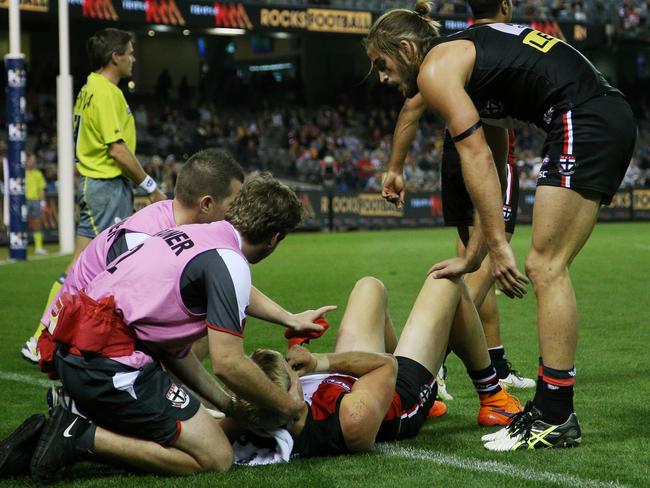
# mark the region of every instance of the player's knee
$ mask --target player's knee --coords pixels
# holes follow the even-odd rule
[[[472,295],[471,295],[469,287],[463,279],[458,279],[453,281],[454,285],[458,288],[460,296],[464,299],[467,300],[472,301]]]
[[[214,449],[209,452],[202,453],[197,461],[199,465],[199,472],[224,472],[229,470],[233,463],[233,452],[231,448],[221,447],[218,449]]]
[[[355,291],[363,291],[367,293],[371,293],[379,296],[384,300],[386,296],[386,289],[382,281],[374,277],[370,276],[366,276],[358,280],[355,286]]]
[[[540,276],[544,274],[542,272],[543,261],[540,256],[531,252],[527,257],[525,263],[525,271],[527,275],[530,279],[533,284],[537,283]]]
[[[567,271],[566,264],[550,257],[531,251],[526,260],[525,265],[525,270],[532,283],[536,287],[543,286],[552,284],[555,280],[562,277]]]

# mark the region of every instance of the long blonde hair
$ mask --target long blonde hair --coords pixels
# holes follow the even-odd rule
[[[439,36],[440,23],[429,17],[431,10],[431,2],[427,0],[416,0],[415,10],[403,9],[395,9],[387,11],[374,22],[363,42],[366,49],[372,48],[395,59],[399,59],[400,47],[400,40],[412,41],[417,47],[418,65],[434,44],[434,39]]]

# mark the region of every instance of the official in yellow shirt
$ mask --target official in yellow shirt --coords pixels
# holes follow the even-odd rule
[[[29,227],[33,234],[35,249],[35,254],[47,254],[47,252],[43,247],[43,237],[41,229],[41,211],[46,208],[45,192],[46,182],[42,173],[36,166],[36,159],[33,153],[27,153],[25,173],[25,194]]]
[[[154,180],[145,173],[135,156],[136,139],[134,118],[121,90],[117,86],[121,79],[130,77],[134,61],[133,38],[129,32],[108,28],[98,32],[87,41],[87,49],[91,64],[95,69],[88,77],[77,98],[74,109],[75,151],[77,169],[81,176],[77,194],[80,211],[80,219],[77,231],[76,255],[100,232],[133,213],[133,194],[131,182],[138,184],[148,192],[152,202],[166,198],[158,189]]]
[[[87,41],[86,48],[93,71],[77,97],[74,109],[75,160],[80,176],[77,197],[80,213],[73,259],[68,270],[92,239],[105,229],[133,214],[133,195],[132,184],[138,185],[147,192],[152,203],[166,198],[152,178],[146,174],[135,155],[136,141],[134,118],[121,90],[117,86],[120,80],[131,76],[134,57],[133,37],[131,33],[113,28],[106,28],[96,33]],[[22,354],[28,361],[37,362],[39,357],[35,342],[43,329],[40,322],[36,332],[23,346]],[[67,273],[62,273],[51,287],[46,309],[60,290]]]

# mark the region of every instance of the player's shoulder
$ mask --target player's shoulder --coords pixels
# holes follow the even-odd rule
[[[424,58],[419,71],[418,82],[434,83],[438,82],[446,86],[450,78],[455,78],[459,76],[464,80],[469,76],[474,66],[476,58],[476,47],[472,41],[464,39],[458,39],[438,44],[431,49]]]
[[[201,252],[191,260],[184,272],[202,275],[208,290],[219,289],[227,295],[233,292],[237,302],[240,306],[242,311],[248,306],[252,284],[250,270],[247,262],[243,256],[232,249],[222,248],[211,248]]]
[[[195,256],[188,262],[186,266],[196,272],[222,282],[226,273],[229,277],[235,288],[250,291],[251,283],[251,275],[248,263],[244,257],[238,251],[224,247],[203,247],[203,249],[199,249]],[[182,226],[176,229],[181,230]],[[188,238],[192,239],[191,234]]]
[[[442,39],[432,47],[425,57],[424,61],[433,59],[448,58],[459,54],[462,55],[472,54],[475,50],[475,46],[473,40],[463,37],[458,37],[448,36]]]
[[[217,248],[215,250],[225,265],[228,270],[232,280],[236,288],[250,288],[251,284],[251,276],[249,264],[241,254],[232,249],[224,248]]]
[[[92,99],[89,100],[91,104],[96,104],[94,105],[116,100],[120,101],[125,100],[123,93],[120,88],[101,75],[93,72],[93,75],[89,76],[86,86],[87,96],[92,94]]]

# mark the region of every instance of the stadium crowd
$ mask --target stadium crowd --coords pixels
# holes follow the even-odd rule
[[[626,0],[618,1],[596,0],[513,0],[514,9],[513,18],[518,19],[534,19],[538,21],[548,21],[552,20],[605,23],[612,23],[622,29],[627,30],[647,27],[647,21],[650,10],[650,0]],[[352,9],[383,11],[394,8],[412,8],[412,2],[408,0],[310,0],[310,4]],[[435,14],[440,15],[469,15],[468,8],[465,0],[439,0],[434,2]],[[305,5],[302,0],[285,0],[287,5]],[[273,3],[266,0],[259,0],[255,3]]]
[[[166,104],[138,103],[134,109],[138,138],[138,155],[147,173],[153,177],[165,192],[173,189],[177,174],[187,155],[206,147],[228,148],[248,171],[268,171],[305,187],[324,185],[339,191],[357,190],[378,191],[390,151],[391,138],[397,111],[377,108],[366,111],[342,104],[337,106],[271,108],[247,112],[218,109],[214,104],[181,105],[170,102]],[[436,119],[428,116],[421,125],[407,162],[406,171],[410,191],[439,189],[440,165],[444,126]],[[46,178],[48,193],[56,192],[57,160],[54,101],[40,96],[28,115],[30,138],[28,149],[36,154],[38,165]],[[542,134],[532,128],[517,129],[517,155],[522,188],[534,188],[541,161]],[[640,119],[640,133],[635,156],[623,183],[624,187],[650,187],[650,115]],[[5,144],[0,142],[0,152]]]

